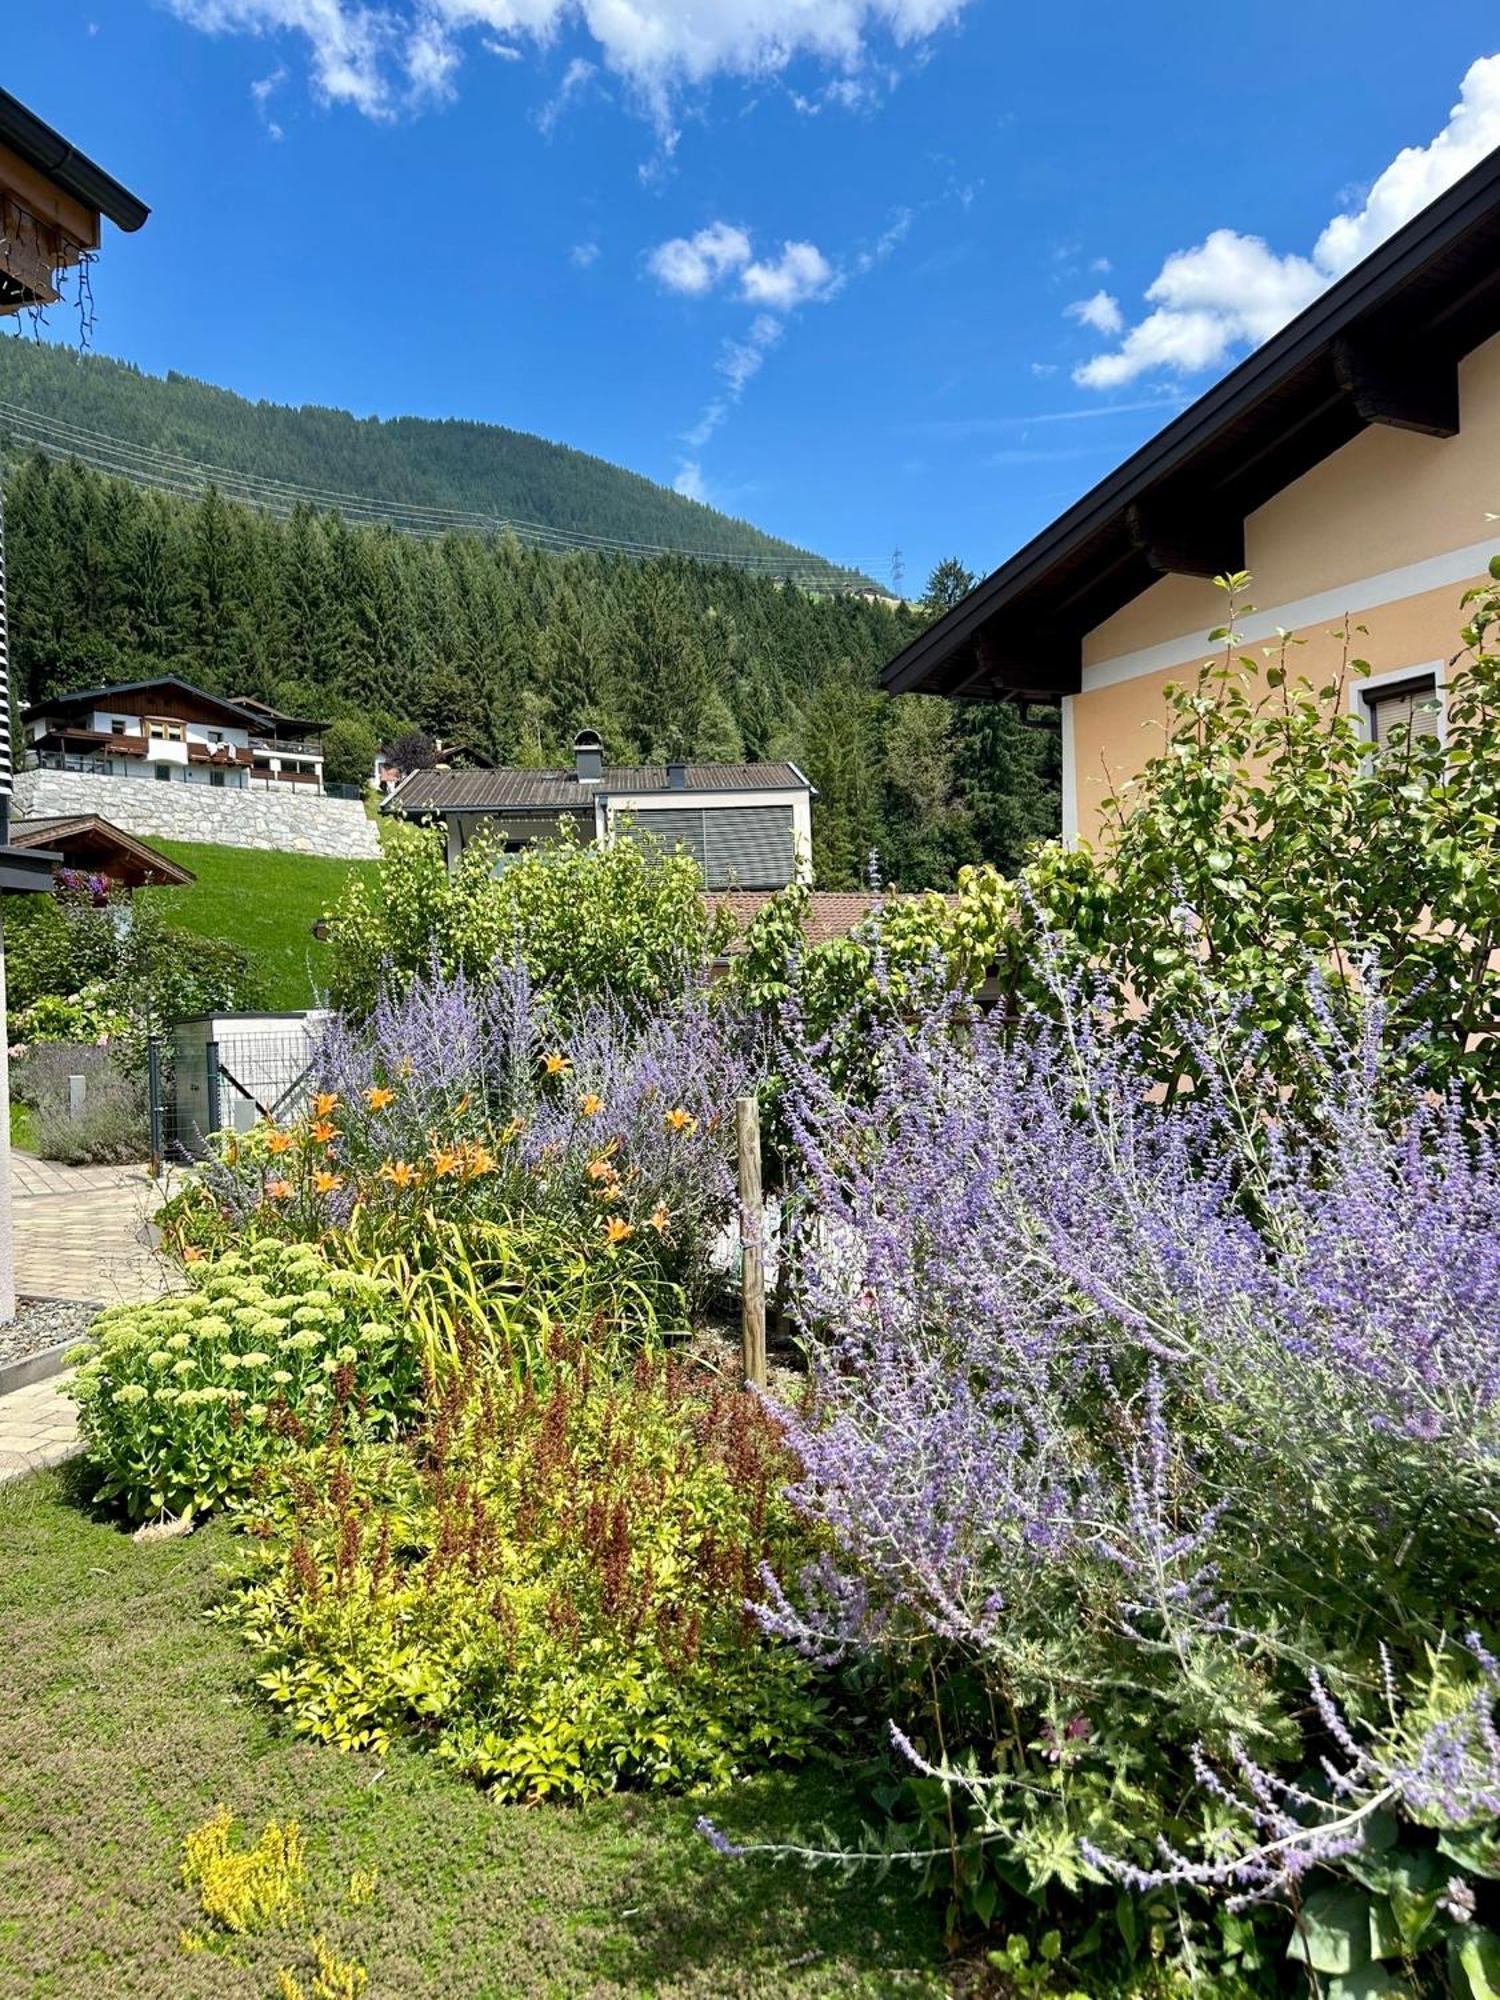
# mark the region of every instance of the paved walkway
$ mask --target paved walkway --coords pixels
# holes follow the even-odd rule
[[[11,1153],[17,1292],[34,1296],[95,1301],[102,1305],[150,1299],[180,1281],[173,1266],[153,1249],[147,1222],[164,1197],[144,1167],[67,1167]],[[60,1391],[65,1378],[59,1376],[0,1397],[0,1483],[74,1455],[78,1448],[76,1408]]]

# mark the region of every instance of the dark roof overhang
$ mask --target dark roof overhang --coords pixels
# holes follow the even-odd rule
[[[107,217],[121,230],[137,230],[151,212],[147,205],[68,141],[6,90],[0,90],[0,146],[6,146],[77,201]]]
[[[139,229],[149,217],[150,208],[9,93],[0,88],[0,143],[52,180],[64,192],[84,206],[99,213],[129,233]]]
[[[1500,154],[1498,149],[1372,253],[1010,559],[896,657],[881,676],[887,691],[936,693],[959,699],[1053,702],[1081,687],[1082,637],[1166,573],[1210,577],[1244,568],[1244,519],[1282,489],[1375,423],[1447,438],[1459,430],[1457,369],[1460,359],[1500,330]]]
[[[143,680],[63,693],[34,702],[22,711],[22,722],[64,715],[77,709],[91,709],[113,696],[141,694],[154,690],[186,695],[217,711],[234,725],[259,732],[263,725],[263,717],[172,674]]]

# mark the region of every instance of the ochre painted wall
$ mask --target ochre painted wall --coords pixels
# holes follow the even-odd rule
[[[1463,590],[1482,575],[1489,545],[1500,551],[1500,496],[1500,342],[1498,335],[1460,365],[1461,434],[1445,441],[1374,426],[1275,497],[1246,521],[1246,564],[1252,575],[1248,611],[1239,622],[1250,642],[1241,650],[1259,659],[1274,642],[1273,626],[1291,626],[1305,642],[1290,655],[1293,670],[1323,681],[1337,665],[1342,646],[1331,634],[1348,614],[1353,650],[1379,674],[1431,666],[1457,653]],[[1165,713],[1161,690],[1215,652],[1206,634],[1224,618],[1224,597],[1208,581],[1167,576],[1085,637],[1083,692],[1070,699],[1066,730],[1072,779],[1064,823],[1087,839],[1098,833],[1098,801],[1160,749]]]

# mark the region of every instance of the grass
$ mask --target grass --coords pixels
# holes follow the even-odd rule
[[[327,948],[310,935],[313,923],[333,906],[352,871],[373,875],[378,864],[156,839],[152,844],[198,876],[193,886],[138,892],[157,902],[171,925],[201,934],[226,937],[245,948],[267,984],[267,1005],[274,1011],[301,1009],[316,1003]]]
[[[581,1808],[497,1807],[409,1749],[380,1762],[296,1741],[261,1705],[242,1643],[204,1617],[231,1540],[215,1525],[187,1539],[142,1546],[77,1503],[79,1472],[73,1467],[0,1490],[0,1997],[104,1994],[138,2000],[265,2000],[284,1965],[306,1972],[308,1938],[316,1931],[370,1969],[368,2000],[394,1995],[510,2000],[536,1996],[796,1996],[940,1995],[949,1992],[936,1920],[903,1873],[846,1882],[799,1868],[720,1860],[692,1830],[705,1809],[738,1838],[764,1837],[838,1813],[834,1781],[818,1774],[754,1782],[713,1798],[618,1797]],[[240,1845],[253,1844],[269,1818],[297,1817],[308,1848],[310,1882],[305,1916],[292,1932],[236,1940],[232,1953],[185,1953],[179,1935],[198,1915],[177,1874],[183,1840],[223,1802],[237,1815]],[[351,1906],[350,1871],[375,1868],[380,1880],[371,1901]]]
[[[11,1097],[9,1107],[9,1134],[11,1147],[35,1153],[37,1141],[37,1115],[34,1108]]]

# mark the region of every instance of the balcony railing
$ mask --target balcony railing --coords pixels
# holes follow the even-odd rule
[[[171,783],[193,782],[205,789],[232,790],[260,789],[288,794],[324,795],[344,799],[362,799],[365,790],[357,785],[327,783],[320,786],[315,773],[259,774],[242,766],[185,765],[173,763]],[[19,768],[63,772],[119,779],[154,780],[157,764],[150,758],[132,758],[125,772],[114,771],[105,757],[93,757],[53,751],[26,751],[20,758]],[[187,771],[216,770],[222,770],[227,783],[218,787],[187,777]]]

